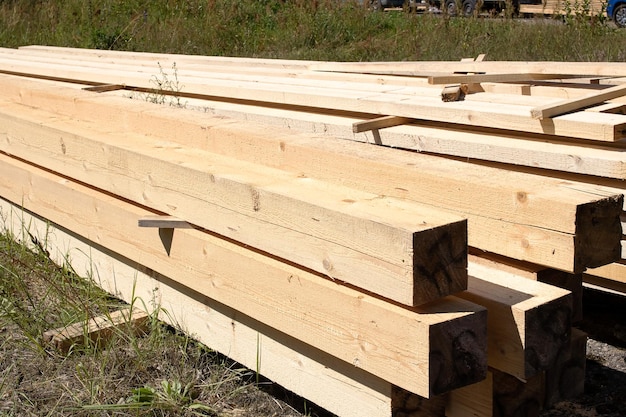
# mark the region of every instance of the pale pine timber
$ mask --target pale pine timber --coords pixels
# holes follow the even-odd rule
[[[525,136],[497,135],[487,133],[460,131],[448,127],[404,126],[372,132],[368,132],[355,136],[353,132],[355,124],[364,123],[361,119],[333,116],[320,116],[306,113],[214,102],[198,101],[198,107],[212,113],[267,124],[286,126],[293,130],[311,130],[331,136],[421,151],[516,164],[525,163],[542,168],[622,179],[626,179],[626,159],[623,149],[552,141]],[[43,91],[41,82],[25,82],[15,83],[12,77],[0,76],[0,82],[7,96],[19,93],[19,99],[23,104],[49,107],[55,111],[91,119],[102,113],[89,108],[90,100],[86,97],[78,99],[72,90],[60,90],[46,85]],[[101,97],[97,105],[107,107],[106,117],[112,117],[111,111],[120,122],[127,116],[121,115],[114,98]]]
[[[597,209],[601,206],[621,206],[621,202],[609,196],[581,193],[566,183],[525,176],[513,178],[505,170],[481,172],[480,168],[465,172],[466,164],[444,163],[441,159],[424,155],[406,154],[388,149],[371,147],[350,142],[325,141],[305,136],[276,136],[276,130],[271,138],[259,136],[259,131],[238,125],[234,121],[218,120],[210,130],[215,141],[220,130],[224,133],[223,139],[230,138],[221,145],[238,143],[237,157],[245,159],[243,143],[234,141],[241,135],[232,133],[244,128],[246,137],[273,141],[276,147],[270,146],[257,147],[249,156],[261,162],[274,157],[273,153],[277,151],[282,168],[312,177],[333,181],[341,180],[344,184],[371,190],[379,194],[406,197],[452,210],[465,216],[472,210],[476,210],[469,225],[471,237],[475,233],[486,233],[486,242],[469,242],[473,246],[546,265],[572,271],[599,263],[607,263],[620,256],[607,250],[613,244],[604,234],[592,241],[603,241],[601,250],[595,247],[582,253],[576,247],[575,236],[605,230],[607,234],[615,232],[611,215]],[[40,156],[42,165],[58,166],[60,170],[69,169],[69,161],[60,162],[59,158],[67,159],[60,150],[38,134],[30,134],[27,141],[43,141],[41,146],[50,148]],[[20,152],[27,160],[35,157],[34,149],[16,139],[24,136],[18,130],[11,134],[15,140],[3,145],[8,152]],[[510,216],[519,216],[518,225],[511,225],[513,220],[490,226],[494,219]],[[513,190],[503,189],[501,184],[522,184],[526,187],[534,182],[538,187]],[[185,112],[181,111],[175,121],[179,134],[183,132]],[[452,193],[442,193],[450,187],[450,180],[458,184]],[[76,146],[89,148],[83,140],[75,139]],[[595,207],[592,220],[584,206]],[[33,119],[34,110],[30,109],[22,117]],[[84,168],[76,167],[75,175],[84,176]],[[389,181],[394,181],[399,187],[389,189]],[[28,128],[43,128],[40,121]],[[3,128],[8,129],[11,124],[7,118]],[[415,158],[419,158],[421,166],[415,167]],[[153,207],[166,213],[169,208]],[[512,227],[514,231],[507,235],[505,230]],[[304,138],[306,146],[297,145]],[[385,173],[384,177],[377,174],[378,169]],[[323,150],[324,146],[329,146],[330,153]],[[205,131],[196,124],[195,130]],[[204,143],[208,143],[206,136],[202,134]],[[224,123],[226,130],[217,128]],[[498,177],[497,185],[491,182]],[[85,149],[85,155],[93,151]],[[297,165],[291,165],[291,161],[297,161]],[[56,153],[58,158],[49,158]],[[468,209],[468,204],[477,208]],[[590,228],[584,227],[590,221]],[[498,213],[490,213],[495,208]]]
[[[248,317],[222,304],[202,296],[172,280],[99,246],[73,233],[0,198],[0,208],[6,229],[17,231],[27,226],[29,232],[45,243],[52,259],[60,265],[70,263],[74,271],[81,276],[93,280],[104,289],[129,303],[139,303],[160,319],[213,349],[242,364],[312,402],[341,417],[392,417],[392,390],[397,391],[391,384],[361,369],[348,364]]]
[[[527,279],[515,274],[498,271],[488,267],[470,262],[468,266],[469,277],[467,290],[457,295],[474,303],[482,305],[488,309],[488,363],[490,367],[522,379],[527,379],[554,365],[557,355],[564,345],[569,345],[572,313],[572,298],[570,292],[560,288]]]
[[[5,150],[38,164],[178,218],[322,273],[408,305],[419,305],[466,288],[467,222],[461,217],[423,205],[334,185],[299,175],[227,158],[175,143],[160,141],[127,132],[99,132],[96,125],[49,119],[45,122],[43,113],[38,118],[31,108],[24,116],[40,122],[29,123],[20,118],[5,121],[3,128],[12,131],[8,136],[10,144]]]
[[[236,74],[274,75],[276,82],[285,82],[284,79],[299,78],[368,82],[376,84],[424,86],[423,78],[395,76],[390,77],[355,73],[349,74],[316,72],[297,67],[298,62],[305,66],[315,61],[287,61],[289,64],[281,64],[285,60],[257,60],[237,57],[233,62],[227,57],[209,57],[159,54],[160,60],[144,59],[142,53],[113,51],[104,51],[67,48],[28,46],[17,49],[0,48],[0,54],[18,55],[21,60],[32,59],[55,63],[70,61],[74,65],[102,67],[104,65],[114,64],[114,68],[124,65],[131,65],[135,71],[138,66],[156,68],[157,63],[166,71],[170,71],[173,65],[178,64],[177,72],[199,71],[212,77],[219,76],[232,77]],[[526,83],[529,92],[520,94],[539,95],[549,92],[548,96],[558,95],[563,98],[570,98],[587,94],[583,88],[571,88],[571,80],[569,85],[562,82],[554,84],[552,89]],[[527,74],[454,74],[453,77],[495,77],[494,81],[498,76],[527,78]],[[478,78],[474,82],[480,81],[483,87],[490,86],[481,91],[491,91],[494,86],[497,90],[502,93],[509,84],[487,82]],[[532,78],[543,78],[556,76],[562,74],[532,74]],[[447,77],[447,75],[429,75],[434,80],[442,81],[438,77]],[[586,85],[587,90],[594,85]],[[275,65],[267,65],[268,61]]]
[[[75,97],[76,92],[67,88],[41,90],[41,84],[29,80],[26,84],[27,89],[16,89],[10,84],[5,84],[8,94],[15,94],[19,92],[20,101],[30,106],[45,106],[61,113],[72,114],[76,117],[99,120],[99,115],[108,120],[115,120],[116,124],[126,129],[149,132],[156,135],[167,131],[169,138],[213,151],[299,172],[305,167],[315,169],[309,174],[333,180],[342,179],[358,169],[361,173],[353,177],[367,178],[371,181],[379,178],[375,171],[366,172],[361,165],[366,161],[362,158],[351,169],[342,171],[331,164],[319,167],[317,161],[336,159],[335,152],[341,152],[339,167],[349,160],[355,160],[354,154],[363,156],[365,151],[369,150],[370,160],[392,157],[402,165],[413,165],[413,156],[401,155],[395,151],[384,150],[379,148],[372,150],[361,145],[351,145],[344,143],[337,147],[333,141],[312,139],[303,142],[300,135],[298,143],[294,143],[295,137],[291,135],[289,147],[281,138],[260,138],[257,131],[247,131],[245,140],[226,129],[221,131],[229,138],[217,142],[217,135],[207,137],[205,130],[209,125],[204,122],[198,123],[198,113],[153,106],[148,104],[135,102],[126,105],[123,99],[115,97],[92,96],[79,99]],[[503,230],[502,227],[476,227],[470,235],[472,245],[480,247],[485,250],[500,253],[513,258],[518,258],[561,269],[572,270],[549,260],[537,257],[535,253],[546,239],[536,240],[521,236],[517,230],[518,237],[508,235],[490,245],[483,242],[478,243],[473,239],[478,239],[477,234],[489,228],[492,234],[494,230]],[[297,122],[291,115],[291,119],[267,117],[260,119],[254,117],[255,107],[246,106],[241,110],[227,111],[228,116],[239,115],[249,122],[268,122],[276,119],[275,124],[287,124],[291,127],[296,126]],[[327,134],[347,136],[331,124],[319,122],[314,118],[311,122],[302,122],[302,129],[312,129],[321,131]],[[423,194],[423,188],[428,182],[420,183],[420,191],[414,194],[404,186],[391,190],[382,183],[375,187],[377,193],[392,194],[402,197]],[[528,183],[529,177],[507,178],[512,174],[499,170],[481,174],[486,178],[502,178],[504,184]],[[580,148],[581,152],[576,157],[577,163],[570,166],[575,169],[587,167],[593,170],[597,167],[611,166],[606,163],[592,164],[584,158],[584,148]],[[211,131],[216,131],[215,124],[228,126],[238,122],[225,119],[217,119],[211,116],[205,116],[210,120]],[[515,206],[489,217],[494,218],[505,218],[512,213],[525,213],[520,206]],[[485,193],[471,191],[466,198],[461,197],[454,203],[464,205],[474,201],[475,196]],[[460,175],[454,172],[445,175],[441,169],[436,168],[437,177],[432,178],[433,184],[439,183],[440,176],[464,177],[466,173]],[[521,219],[520,223],[529,224],[545,217],[546,212]],[[388,144],[407,146],[414,142],[407,133],[405,139],[392,142],[385,140]],[[419,135],[419,147],[428,150],[428,136]],[[563,155],[556,150],[551,156],[542,157],[542,161],[559,161],[556,156]],[[378,137],[387,138],[390,131],[407,127],[385,129]],[[399,168],[390,166],[382,171],[388,176]],[[555,251],[553,247],[545,249],[553,256],[559,256],[563,251]],[[402,168],[407,175],[415,176],[414,171],[406,167]],[[489,149],[504,141],[496,140],[484,149]],[[428,165],[429,169],[444,163],[435,157],[436,164]],[[301,148],[304,143],[322,149]],[[562,226],[546,225],[546,229],[557,229]],[[516,241],[520,242],[522,247],[515,247],[510,244]],[[439,200],[439,189],[433,187],[437,200]],[[441,143],[441,138],[433,138],[433,143]],[[398,175],[396,181],[406,182]],[[511,152],[511,156],[519,156],[518,152]],[[572,183],[572,188],[578,188],[579,184]],[[320,153],[324,149],[328,149],[330,153]],[[593,190],[593,195],[600,195],[597,190]],[[366,183],[366,187],[373,187],[372,183]],[[595,255],[602,253],[603,249],[599,252],[594,250]],[[508,242],[507,246],[501,245],[503,241]],[[351,132],[351,127],[347,127],[345,131]],[[293,158],[301,154],[304,158]],[[615,194],[621,194],[622,190],[617,190]],[[463,208],[464,212],[469,212],[468,208]],[[337,121],[345,119],[334,117]],[[422,165],[427,161],[420,159]],[[332,167],[331,173],[325,171]],[[435,133],[439,129],[430,129]],[[566,154],[571,155],[571,148]],[[570,165],[566,160],[563,165]],[[603,262],[597,257],[596,262]],[[241,125],[236,129],[244,129]],[[479,169],[476,174],[481,175]],[[479,211],[485,210],[482,206]]]
[[[176,229],[167,242],[152,229],[136,227],[138,219],[148,214],[144,209],[0,154],[0,195],[49,220],[93,242],[172,279],[176,282],[282,332],[411,392],[427,398],[485,378],[486,367],[486,312],[483,307],[454,297],[447,297],[420,307],[409,309],[382,300],[247,249],[204,232],[192,229]],[[164,244],[170,245],[169,254],[162,250]]]
[[[531,118],[529,114],[530,108],[522,105],[484,102],[479,105],[463,101],[446,103],[435,97],[413,96],[394,91],[373,93],[350,89],[346,90],[325,87],[325,82],[312,86],[296,86],[268,84],[251,81],[199,79],[179,77],[180,84],[185,85],[185,91],[175,92],[180,97],[220,98],[227,101],[238,100],[270,103],[287,106],[311,107],[330,110],[397,116],[488,128],[530,132],[613,142],[626,137],[626,115],[598,113],[590,117],[576,113],[552,118],[548,122]],[[95,85],[106,84],[120,84],[149,93],[156,89],[149,73],[142,77],[133,72],[119,71],[104,71],[83,68],[79,70],[63,65],[24,63],[14,59],[1,58],[0,63],[0,72],[8,74],[42,77],[63,81],[74,81],[79,83]]]
[[[199,125],[197,113],[160,108],[133,102],[123,105],[130,111],[122,112],[119,107],[125,103],[120,98],[98,96],[97,101],[100,109],[110,99],[113,112],[106,112],[108,120],[117,120],[121,128],[136,130],[154,128],[153,134],[167,130],[171,137],[192,145],[244,159],[252,160],[327,180],[338,180],[369,189],[381,194],[394,195],[431,203],[427,193],[431,193],[435,203],[441,207],[443,180],[465,183],[456,192],[466,189],[472,183],[465,177],[477,178],[481,192],[469,187],[467,195],[452,196],[449,208],[462,210],[464,214],[472,211],[467,205],[476,203],[479,216],[485,214],[496,208],[503,207],[497,213],[487,214],[490,219],[477,219],[470,223],[471,237],[489,229],[488,239],[496,239],[494,232],[510,226],[489,227],[481,224],[514,215],[523,215],[518,220],[508,219],[525,225],[536,224],[543,229],[534,234],[525,226],[516,228],[517,238],[510,235],[490,244],[470,242],[473,246],[512,257],[571,271],[580,270],[583,265],[574,266],[555,262],[553,258],[567,255],[570,250],[557,250],[553,247],[546,247],[550,255],[539,258],[534,253],[547,241],[549,246],[566,237],[546,240],[546,234],[551,234],[550,230],[563,230],[564,226],[545,221],[568,222],[565,209],[559,209],[557,213],[555,204],[563,204],[563,195],[572,194],[578,185],[560,182],[538,177],[532,180],[526,176],[519,177],[503,170],[488,171],[472,166],[471,170],[458,175],[467,165],[452,163],[424,155],[409,155],[388,149],[372,148],[361,145],[290,134],[288,140],[284,136],[269,138],[260,137],[258,130],[248,129],[234,121],[208,117]],[[541,184],[546,196],[550,196],[552,209],[531,210],[541,201],[537,189],[518,190],[509,196],[508,186],[499,185],[491,187],[487,194],[484,189],[486,178],[506,184]],[[584,266],[609,263],[616,254],[607,251],[607,244],[589,251],[592,262],[581,259]],[[89,110],[91,100],[74,100],[75,106],[72,110],[84,117],[94,112]],[[559,196],[545,188],[547,184],[558,184]],[[420,174],[421,181],[413,183],[408,187],[407,178]],[[417,157],[421,167],[428,167],[428,171],[411,169]],[[523,195],[532,195],[533,199],[527,200],[521,205],[515,202]],[[402,186],[390,190],[386,177]],[[493,205],[493,191],[498,195],[504,192],[497,205]],[[218,140],[218,126],[223,126],[224,140]],[[579,231],[586,220],[580,218],[575,223]],[[599,195],[595,192],[586,196],[598,201]],[[210,124],[213,135],[207,137],[206,129]],[[146,124],[146,116],[157,115]],[[386,175],[382,178],[376,173],[379,169]],[[132,108],[142,108],[141,112],[133,113]],[[484,204],[475,197],[486,197]],[[565,230],[572,231],[573,221]],[[349,168],[343,166],[349,161],[353,161]],[[329,161],[321,167],[318,161]],[[241,130],[245,136],[233,133]],[[394,173],[399,169],[403,170],[400,175]],[[331,160],[338,160],[339,164],[333,164]],[[583,210],[575,216],[585,215]],[[377,162],[384,158],[385,164]],[[522,246],[512,245],[518,241]],[[388,165],[396,160],[396,165]],[[573,244],[563,241],[563,245]],[[528,235],[519,235],[520,231]]]

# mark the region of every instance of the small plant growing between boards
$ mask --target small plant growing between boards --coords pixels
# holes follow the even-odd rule
[[[183,108],[187,105],[181,100],[181,92],[183,87],[178,78],[178,70],[175,61],[172,65],[172,75],[168,74],[163,68],[160,63],[158,63],[159,73],[158,75],[153,75],[149,82],[156,87],[147,92],[145,96],[146,101],[157,104],[165,104],[176,107]]]

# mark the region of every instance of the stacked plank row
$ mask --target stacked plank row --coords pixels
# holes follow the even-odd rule
[[[619,93],[588,91],[602,84],[541,86],[542,90],[564,92],[571,99],[537,94],[529,80],[625,74],[623,66],[603,66],[600,75],[583,65],[566,75],[549,65],[513,64],[486,70],[483,63],[416,63],[390,66],[109,52],[33,47],[0,50],[0,193],[4,220],[14,228],[30,226],[45,234],[47,220],[56,226],[44,239],[79,271],[89,272],[102,287],[127,299],[137,296],[164,308],[163,319],[182,326],[203,342],[340,416],[439,415],[495,415],[522,408],[534,412],[564,396],[560,376],[584,367],[584,335],[572,331],[571,322],[580,316],[580,289],[586,268],[612,268],[621,259],[622,190],[610,180],[597,181],[586,158],[620,159],[617,143],[625,134],[626,116],[619,113]],[[392,148],[475,158],[503,155],[497,163],[528,161],[529,168],[515,169]],[[442,83],[463,85],[464,101],[441,102]],[[572,107],[589,107],[589,95],[604,108],[572,113]],[[555,173],[559,162],[569,174]],[[586,96],[584,104],[570,96]],[[547,166],[536,164],[541,154]]]

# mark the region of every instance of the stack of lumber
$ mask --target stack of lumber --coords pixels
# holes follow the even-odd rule
[[[519,2],[529,4],[520,4],[520,13],[525,14],[552,15],[587,16],[594,16],[606,13],[606,0],[539,0],[537,1]]]
[[[583,389],[586,336],[571,326],[580,316],[583,278],[623,285],[622,227],[624,170],[619,142],[626,134],[622,77],[626,75],[626,64],[496,63],[490,62],[337,63],[134,53],[33,46],[0,50],[0,208],[5,223],[17,230],[26,225],[45,237],[53,255],[94,278],[104,288],[129,300],[135,297],[163,308],[163,319],[180,326],[206,344],[340,416],[536,415],[539,410]],[[461,91],[452,101],[442,101],[443,89]]]

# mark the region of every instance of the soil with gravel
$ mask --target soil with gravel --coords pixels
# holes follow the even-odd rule
[[[591,289],[585,289],[583,297],[584,313],[584,320],[574,326],[588,334],[585,385],[585,393],[571,400],[558,403],[549,409],[542,412],[541,417],[593,417],[597,416],[608,417],[626,417],[626,297],[619,295]]]

